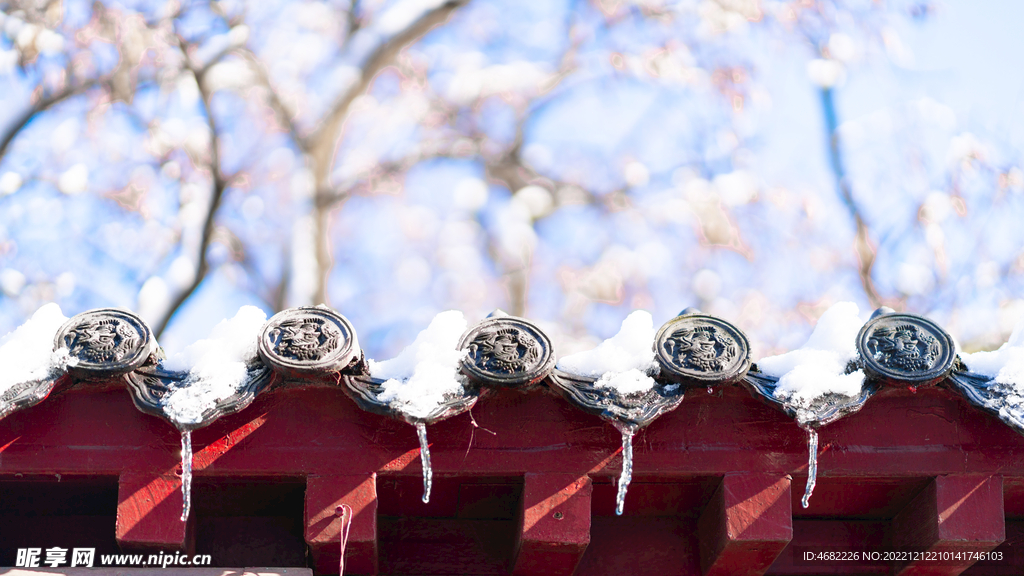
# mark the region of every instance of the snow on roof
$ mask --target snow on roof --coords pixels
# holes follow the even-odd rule
[[[247,366],[260,361],[256,346],[267,316],[257,308],[248,306],[215,327],[210,335],[162,361],[161,368],[184,375],[164,396],[159,405],[169,420],[180,426],[194,426],[211,405],[236,393],[246,377]],[[761,373],[777,380],[773,390],[774,397],[799,412],[828,394],[854,397],[861,393],[866,376],[858,366],[857,336],[866,319],[854,303],[842,301],[825,311],[807,341],[800,349],[756,361]],[[378,399],[404,415],[422,419],[447,400],[466,392],[467,383],[459,368],[467,353],[457,347],[468,326],[462,312],[449,311],[438,314],[407,348],[391,360],[365,362],[370,375],[383,381]],[[651,313],[637,310],[624,319],[619,332],[591,350],[562,357],[556,367],[563,372],[595,379],[595,387],[613,387],[619,394],[630,395],[649,391],[659,370],[654,351],[655,327]],[[53,353],[54,336],[67,319],[56,304],[45,304],[23,325],[0,341],[0,396],[19,383],[55,377],[75,361],[66,353]],[[991,380],[989,387],[1024,414],[1024,321],[1001,348],[994,351],[961,355],[968,369]]]
[[[467,322],[460,311],[447,311],[436,315],[427,328],[420,332],[412,344],[407,347],[395,358],[383,361],[368,360],[371,377],[386,380],[383,384],[384,391],[378,396],[379,400],[412,417],[424,418],[448,397],[463,393],[463,385],[458,377],[460,361],[465,357],[466,351],[458,349],[458,342],[467,328]]]
[[[780,355],[763,358],[757,362],[758,368],[767,375],[778,378],[778,383],[775,389],[775,397],[799,408],[808,408],[813,401],[827,394],[840,394],[846,396],[855,396],[860,393],[864,380],[863,369],[847,373],[847,366],[858,357],[856,342],[858,333],[864,323],[856,304],[849,302],[841,302],[832,306],[822,315],[807,342],[801,348]]]
[[[53,372],[62,368],[76,361],[68,358],[66,348],[58,352],[53,351],[55,337],[59,329],[68,319],[57,304],[49,303],[38,309],[30,319],[14,331],[0,339],[0,364],[3,368],[0,372],[0,395],[19,383],[50,377]]]
[[[651,314],[639,309],[624,319],[618,333],[591,350],[574,354],[561,358],[555,366],[560,370],[576,375],[599,379],[594,386],[615,388],[620,394],[627,395],[646,392],[654,386],[655,380],[649,375],[657,371],[653,344],[656,332]]]
[[[171,388],[161,401],[162,408],[167,417],[177,425],[195,425],[201,421],[203,413],[218,401],[229,397],[237,392],[246,375],[246,365],[256,360],[258,336],[267,318],[263,311],[253,306],[243,306],[233,318],[223,320],[214,327],[208,338],[196,342],[162,362],[164,368],[171,371],[188,372],[188,376],[178,385]]]
[[[972,353],[962,353],[961,358],[970,371],[994,378],[996,382],[1006,384],[1013,384],[1019,387],[1022,395],[1024,395],[1024,319],[1015,327],[1008,341],[997,350]]]

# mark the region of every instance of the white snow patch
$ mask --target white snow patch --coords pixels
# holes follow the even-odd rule
[[[860,394],[864,379],[863,369],[845,375],[847,364],[857,357],[856,337],[864,322],[860,317],[857,305],[851,302],[840,302],[829,308],[821,317],[806,344],[801,348],[776,356],[764,358],[757,362],[757,366],[763,373],[779,379],[774,393],[775,397],[797,408],[809,408],[814,400],[830,393],[852,397]]]
[[[1008,341],[995,351],[988,351],[969,354],[961,354],[961,358],[970,371],[995,379],[993,389],[1004,398],[1004,404],[995,406],[1005,418],[1008,414],[1019,420],[1024,419],[1024,320],[1021,320],[1015,327]]]
[[[530,95],[540,92],[553,76],[545,65],[526,61],[517,61],[506,64],[485,66],[477,59],[460,66],[448,85],[446,96],[457,103],[468,104],[475,100],[498,94],[515,93]]]
[[[234,394],[242,383],[246,374],[246,365],[256,359],[259,333],[266,321],[266,313],[253,306],[243,306],[233,318],[224,320],[215,326],[208,338],[194,343],[181,352],[173,355],[162,363],[164,370],[188,372],[188,376],[179,384],[171,388],[161,401],[161,407],[165,415],[178,426],[200,423],[203,413],[217,402]]]
[[[483,207],[487,202],[489,192],[487,185],[483,180],[474,177],[461,180],[455,187],[453,199],[455,207],[470,212],[476,211]]]
[[[204,82],[208,84],[208,88],[211,92],[222,89],[243,89],[255,83],[256,74],[246,61],[232,60],[219,62],[210,67],[204,77]],[[205,147],[207,138],[206,134],[194,135],[190,133],[188,136],[196,138],[194,144],[197,148]]]
[[[738,170],[727,174],[722,174],[715,177],[713,183],[719,194],[721,201],[728,206],[739,206],[750,202],[757,196],[757,180],[751,173],[743,170]]]
[[[59,329],[69,319],[63,315],[59,306],[53,302],[40,307],[28,321],[0,340],[0,366],[4,366],[0,373],[0,395],[19,383],[50,377],[57,371],[77,363],[77,359],[68,358],[66,347],[53,352],[54,339]]]
[[[614,387],[622,396],[646,392],[654,386],[655,381],[649,374],[656,370],[653,347],[655,332],[652,315],[648,312],[640,310],[632,313],[623,321],[619,332],[593,349],[561,358],[556,365],[558,369],[572,374],[599,379],[594,385],[598,387]]]
[[[1017,384],[1020,388],[1021,394],[1024,394],[1024,318],[1015,327],[1008,341],[997,350],[980,352],[968,354],[961,354],[961,358],[967,366],[969,370],[995,379],[997,383],[1010,384]]]
[[[137,310],[139,315],[148,322],[153,323],[158,322],[160,318],[167,310],[170,304],[170,292],[164,279],[158,276],[151,276],[141,287],[137,297]]]
[[[638,369],[634,368],[624,372],[606,372],[594,385],[597,387],[610,387],[615,389],[622,395],[640,394],[651,390],[655,382],[652,377]]]
[[[368,361],[371,377],[385,380],[378,400],[389,403],[392,407],[411,417],[424,418],[450,395],[462,395],[464,391],[462,383],[458,378],[459,364],[467,352],[458,348],[458,342],[467,328],[467,321],[460,311],[446,311],[436,315],[427,328],[419,333],[414,342],[393,359],[378,362],[373,360]]]

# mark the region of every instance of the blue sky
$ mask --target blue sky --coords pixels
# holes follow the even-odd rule
[[[460,308],[473,320],[508,302],[500,253],[509,242],[532,242],[526,315],[566,329],[578,341],[610,336],[633,307],[650,310],[658,323],[694,303],[740,324],[769,349],[799,346],[826,305],[845,299],[870,308],[856,273],[852,220],[838,198],[829,165],[820,91],[808,74],[808,63],[819,55],[779,16],[709,34],[698,2],[668,3],[678,14],[666,24],[627,10],[614,18],[588,3],[477,0],[405,53],[403,63],[378,76],[347,121],[333,172],[337,178],[366,178],[366,185],[334,215],[329,302],[352,319],[371,355],[395,354],[441,309]],[[998,326],[1001,338],[1023,310],[1024,264],[1014,264],[1024,233],[1013,233],[1019,194],[1006,195],[997,178],[1021,163],[1024,146],[1023,74],[1015,59],[1024,52],[1024,2],[947,1],[925,20],[890,14],[869,23],[838,19],[824,27],[850,33],[862,53],[846,64],[846,78],[834,90],[852,192],[882,245],[874,273],[880,292],[910,311],[931,315],[971,340],[970,325]],[[134,102],[100,110],[132,110],[145,120],[135,127],[129,114],[88,112],[98,96],[70,101],[31,123],[0,169],[24,173],[25,186],[0,200],[0,272],[25,285],[0,298],[0,328],[12,328],[48,298],[57,299],[69,315],[97,305],[142,309],[142,285],[171,286],[188,276],[190,247],[179,241],[186,200],[194,212],[210,188],[202,153],[206,124],[196,83],[180,82],[137,93]],[[216,222],[237,236],[250,261],[244,270],[224,240],[212,244],[213,271],[160,339],[169,350],[181,349],[245,303],[271,308],[261,284],[282,278],[295,223],[308,207],[300,192],[302,156],[244,84],[215,93],[223,171],[248,170],[248,180],[230,188]],[[243,35],[302,109],[299,124],[311,126],[376,37],[362,37],[354,55],[331,69],[338,32],[325,23],[324,4],[261,4]],[[585,188],[597,200],[584,207],[568,202],[535,222],[524,218],[518,191],[485,177],[483,154],[423,161],[397,175],[390,189],[373,180],[374,167],[472,126],[496,148],[508,145],[523,109],[536,111],[526,125],[524,159],[539,175]],[[538,81],[559,66],[569,19],[581,44],[568,79],[550,94],[538,95]],[[25,107],[38,74],[22,75],[10,66],[0,123]],[[458,205],[458,189],[471,179],[488,191],[479,210]],[[156,131],[171,139],[172,170],[163,170],[148,149]],[[88,193],[70,192],[60,184],[75,166],[88,167]],[[188,20],[198,38],[225,25],[202,10]],[[950,157],[957,146],[984,150],[984,163]],[[141,196],[144,210],[123,207],[129,182]],[[949,217],[933,223],[920,215],[927,202]],[[105,40],[88,49],[116,59],[118,51]],[[239,81],[238,58],[217,78]],[[840,2],[875,17],[871,2]],[[904,50],[877,26],[889,20]],[[551,182],[548,203],[568,188]],[[744,70],[739,76],[711,77],[731,67]],[[17,36],[9,31],[0,48],[10,50]],[[384,1],[367,10],[385,10],[403,3]],[[502,87],[482,91],[484,75]],[[619,206],[608,195],[629,189]],[[744,94],[737,110],[730,87]],[[459,122],[437,124],[450,111]]]

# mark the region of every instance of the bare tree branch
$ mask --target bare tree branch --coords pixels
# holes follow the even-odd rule
[[[883,302],[874,285],[872,274],[876,252],[870,237],[869,229],[862,216],[852,196],[852,191],[843,165],[838,131],[838,122],[833,93],[830,87],[822,87],[821,92],[822,105],[828,131],[830,164],[840,196],[854,221],[856,228],[855,248],[859,263],[858,271],[864,292],[872,306],[876,308],[882,306]]]
[[[266,67],[256,54],[247,48],[239,48],[240,52],[249,62],[259,81],[267,91],[269,96],[269,103],[279,122],[286,127],[296,145],[301,151],[305,152],[308,146],[306,141],[299,132],[298,128],[294,121],[294,115],[287,107],[274,87],[268,74]]]
[[[210,134],[210,169],[212,181],[212,191],[204,222],[200,244],[198,250],[196,270],[191,283],[175,298],[172,304],[158,324],[154,334],[159,339],[173,317],[204,281],[209,271],[209,265],[207,253],[213,237],[216,218],[228,180],[221,171],[219,157],[219,140],[217,124],[211,106],[212,93],[204,83],[204,74],[209,68],[212,62],[207,64],[201,69],[197,69],[190,63],[187,68],[194,76],[199,89]],[[190,62],[188,58],[189,47],[183,38],[179,38],[182,50],[186,56],[186,62]]]
[[[286,304],[287,292],[291,279],[292,270],[291,259],[292,259],[290,245],[287,245],[282,258],[282,269],[281,276],[273,292],[272,306],[275,313],[284,310]]]
[[[385,68],[393,63],[399,52],[437,26],[444,23],[457,10],[471,0],[449,0],[443,4],[424,13],[420,18],[379,46],[371,54],[361,68],[358,80],[336,100],[316,131],[310,138],[313,148],[314,158],[321,170],[329,170],[330,158],[326,156],[333,152],[341,126],[346,118],[352,101],[366,90],[374,77]]]
[[[0,138],[0,160],[5,156],[10,145],[20,132],[39,114],[68,99],[82,94],[95,87],[104,86],[109,91],[113,91],[113,84],[121,66],[120,62],[118,68],[112,73],[86,80],[74,85],[70,83],[59,91],[42,98],[11,123]],[[34,17],[28,20],[46,25],[45,12],[53,2],[41,3],[29,3],[17,6],[22,11]],[[147,27],[154,29],[159,27],[164,22],[171,20],[180,16],[183,8],[179,6],[178,9],[155,22],[146,22]],[[98,4],[93,7],[103,16],[105,8],[102,4]],[[68,79],[74,78],[73,71],[70,66],[66,71]],[[72,59],[69,53],[67,58]]]
[[[344,44],[347,46],[351,39],[356,33],[361,28],[362,24],[356,14],[359,8],[359,0],[350,0],[350,3],[347,15],[347,29]]]
[[[335,195],[330,183],[330,175],[337,143],[351,104],[357,96],[365,92],[375,76],[388,66],[392,64],[401,50],[418,40],[433,28],[444,23],[458,9],[471,0],[449,0],[439,6],[425,12],[413,23],[377,47],[364,63],[357,81],[335,101],[315,132],[309,138],[309,154],[315,181],[314,224],[314,236],[316,242],[317,281],[312,303],[327,303],[327,280],[332,264],[329,242],[330,211],[327,207],[338,202],[328,200]]]
[[[581,190],[587,203],[601,205],[613,210],[614,193],[599,197],[572,183],[558,181],[540,174],[522,158],[526,125],[544,101],[550,98],[553,91],[576,69],[575,54],[579,45],[573,42],[562,55],[558,72],[550,78],[540,92],[520,110],[513,141],[499,154],[484,154],[489,138],[482,129],[464,130],[454,125],[459,115],[444,102],[435,102],[443,111],[457,137],[423,146],[414,154],[396,161],[377,164],[372,174],[349,183],[339,189],[321,190],[317,197],[319,209],[324,211],[357,193],[361,186],[368,186],[376,176],[404,174],[409,168],[428,159],[445,158],[459,159],[478,158],[483,164],[487,180],[501,184],[514,193],[528,185],[539,185],[552,192],[570,185]],[[491,260],[498,265],[506,282],[509,298],[508,311],[515,315],[525,316],[529,277],[529,261],[518,262],[503,257],[498,238],[481,222],[482,229],[487,230],[487,250]],[[475,144],[476,153],[467,154],[465,150],[466,136]],[[535,218],[534,222],[545,217],[541,215]]]
[[[109,77],[102,77],[88,80],[76,85],[69,85],[57,92],[42,98],[30,107],[9,126],[7,130],[0,139],[0,158],[4,157],[10,145],[17,136],[37,115],[70,98],[84,93],[92,88],[109,83]]]

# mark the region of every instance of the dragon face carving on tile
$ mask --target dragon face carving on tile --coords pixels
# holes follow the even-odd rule
[[[149,329],[139,317],[127,311],[115,309],[97,309],[77,315],[62,326],[55,339],[55,349],[66,348],[70,357],[78,362],[68,367],[71,374],[84,378],[101,378],[129,372],[141,366],[155,350],[156,346]]]
[[[288,376],[308,376],[342,371],[358,359],[361,353],[356,339],[355,332],[348,320],[336,312],[325,307],[303,307],[285,310],[273,316],[264,327],[258,345],[259,354],[268,365]]]
[[[936,324],[919,315],[891,313],[878,314],[866,323],[858,335],[857,344],[866,371],[872,377],[918,384],[942,378],[951,370],[955,354],[954,345],[950,336]]]
[[[937,339],[921,331],[918,327],[911,324],[904,324],[889,328],[882,328],[873,333],[869,340],[869,346],[876,350],[875,358],[882,364],[890,368],[907,372],[914,372],[927,370],[933,366],[941,351]]]
[[[686,313],[670,320],[660,329],[655,339],[656,357],[661,367],[661,375],[668,380],[690,385],[704,386],[739,379],[749,367],[749,345],[746,338],[738,328],[720,318],[697,313]]]
[[[462,363],[462,371],[470,378],[483,384],[508,387],[530,386],[544,378],[555,365],[550,340],[538,327],[525,319],[509,316],[490,318],[473,327],[462,338],[458,348],[468,351]]]
[[[667,352],[677,358],[681,366],[705,372],[722,371],[735,359],[738,353],[738,346],[734,340],[712,325],[682,328],[674,332],[665,340],[664,345]]]
[[[140,340],[138,334],[122,321],[115,318],[98,319],[91,318],[74,327],[69,334],[70,342],[68,348],[71,356],[97,363],[118,361],[123,359],[137,348]]]
[[[489,371],[512,374],[524,372],[536,364],[541,355],[540,345],[537,340],[521,329],[514,327],[508,327],[485,330],[481,331],[472,341],[469,346],[469,353],[477,367]]]
[[[279,333],[274,351],[279,355],[302,361],[313,361],[320,360],[335,350],[339,345],[341,337],[340,331],[322,318],[312,317],[285,320],[278,327]]]

